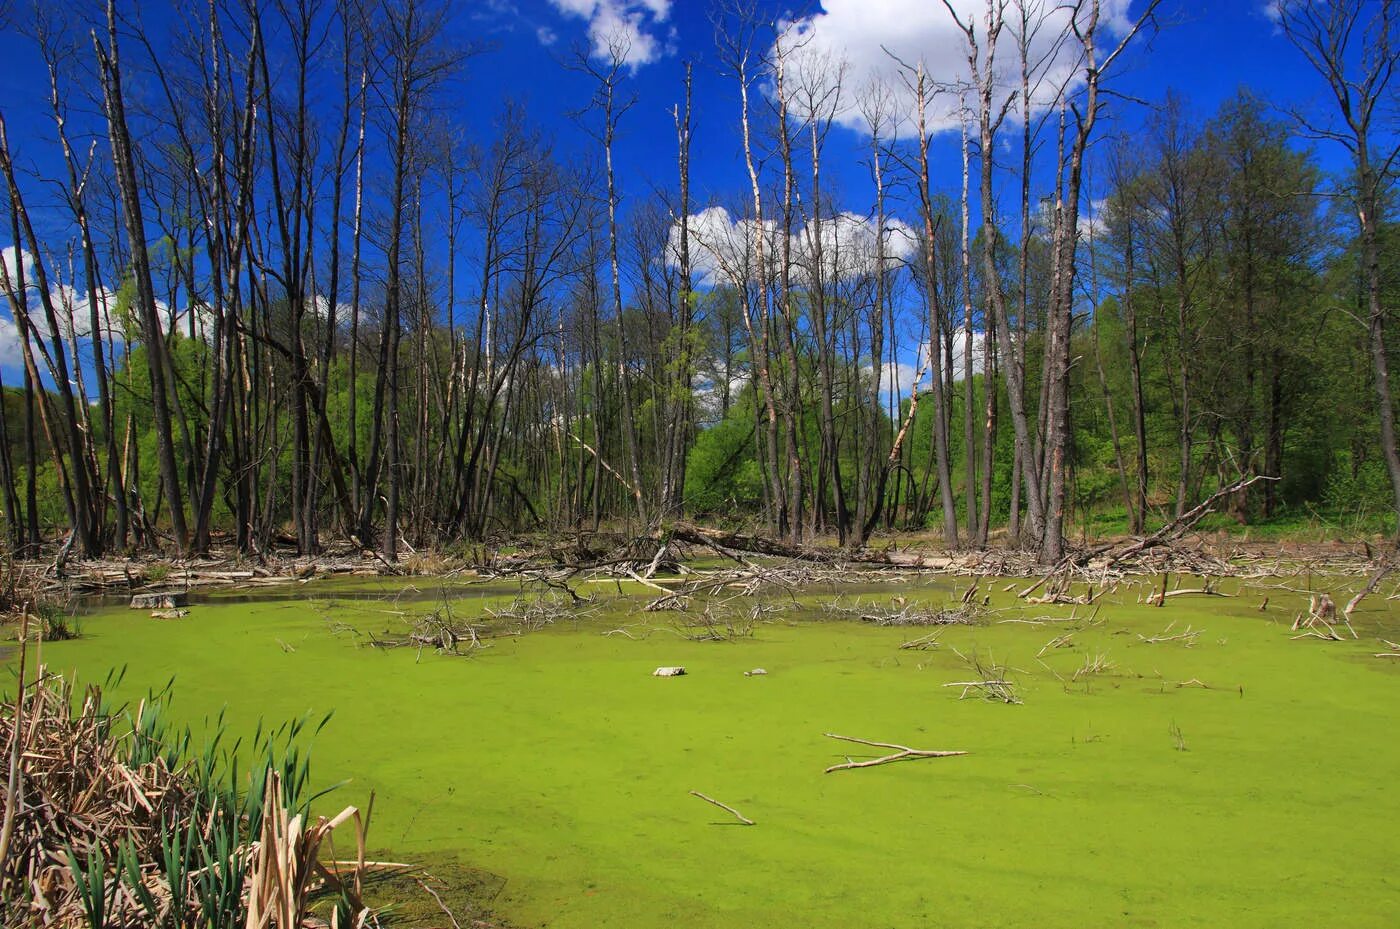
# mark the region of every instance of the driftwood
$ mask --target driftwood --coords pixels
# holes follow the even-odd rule
[[[1291,626],[1293,631],[1304,630],[1291,638],[1300,639],[1309,637],[1337,641],[1343,640],[1334,627],[1338,620],[1337,608],[1329,593],[1323,592],[1311,596],[1309,611],[1306,616],[1299,615]],[[1354,638],[1358,637],[1347,618],[1343,615],[1342,620]]]
[[[968,751],[948,751],[920,750],[897,744],[874,741],[830,733],[823,733],[826,737],[874,747],[892,749],[891,753],[880,757],[861,761],[853,761],[848,758],[846,762],[827,767],[823,773],[830,773],[841,770],[871,767],[899,761],[923,758],[934,758],[967,755]]]
[[[715,806],[724,810],[734,816],[742,825],[749,826],[755,825],[755,821],[748,818],[732,807],[698,791],[692,790],[688,793]]]
[[[883,626],[925,626],[970,625],[976,622],[981,612],[980,606],[961,603],[954,607],[943,608],[923,606],[896,596],[888,607],[875,602],[866,603],[858,599],[850,603],[835,601],[824,604],[823,610],[830,614]]]
[[[671,527],[669,534],[672,539],[731,552],[739,552],[807,561],[828,562],[835,560],[837,553],[831,550],[823,551],[790,544],[755,535],[749,535],[702,527],[687,523],[679,523]]]
[[[1231,497],[1261,480],[1278,480],[1272,476],[1254,475],[1234,482],[1218,490],[1199,504],[1170,521],[1154,532],[1144,537],[1124,542],[1112,542],[1068,554],[1057,563],[1035,583],[1020,592],[1018,596],[1024,600],[1053,578],[1076,569],[1092,568],[1096,571],[1104,574],[1136,559],[1154,549],[1169,547],[1212,511],[1220,501]],[[1165,592],[1158,605],[1164,602]]]
[[[149,593],[133,595],[130,602],[130,609],[163,610],[170,610],[186,606],[188,601],[187,593],[182,591]]]
[[[1386,561],[1373,573],[1365,587],[1350,599],[1343,610],[1343,615],[1348,621],[1352,614],[1358,607],[1364,598],[1374,592],[1382,581],[1394,569],[1394,563]]]
[[[1141,641],[1148,644],[1156,644],[1168,642],[1179,641],[1187,647],[1192,647],[1197,644],[1201,631],[1193,629],[1189,623],[1184,630],[1173,633],[1174,621],[1161,632],[1151,636],[1145,636],[1140,633],[1136,637]]]
[[[998,701],[1010,705],[1014,705],[1023,703],[1016,691],[1016,682],[1009,678],[1009,672],[1015,670],[997,662],[990,656],[985,663],[975,650],[971,655],[966,655],[953,648],[955,654],[976,674],[976,680],[950,682],[943,685],[945,687],[963,687],[959,699],[964,699],[975,692],[985,699]]]
[[[1110,568],[1151,549],[1169,544],[1194,527],[1200,520],[1213,511],[1219,502],[1235,495],[1262,480],[1278,480],[1273,476],[1255,475],[1234,482],[1218,490],[1208,498],[1169,522],[1152,534],[1132,542],[1106,545],[1079,556],[1081,564],[1102,560],[1104,568]]]

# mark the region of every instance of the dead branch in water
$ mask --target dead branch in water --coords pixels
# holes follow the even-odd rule
[[[975,651],[971,656],[965,655],[953,648],[954,653],[968,665],[978,677],[974,680],[945,683],[943,687],[963,687],[959,699],[964,699],[974,692],[980,694],[983,698],[1009,704],[1019,704],[1023,702],[1016,692],[1016,683],[1007,676],[1012,669],[989,658],[989,663],[985,663]]]
[[[1373,573],[1365,587],[1349,600],[1343,611],[1343,615],[1348,621],[1352,614],[1358,607],[1364,598],[1374,592],[1382,581],[1394,568],[1394,563],[1387,560],[1381,564],[1377,570]]]
[[[952,751],[920,750],[897,744],[874,741],[830,733],[823,733],[826,737],[874,747],[892,749],[892,753],[877,758],[860,761],[853,761],[848,757],[846,762],[827,767],[823,773],[830,773],[841,770],[871,767],[899,761],[923,758],[934,758],[967,755],[968,751]]]
[[[1133,562],[1149,551],[1162,548],[1169,548],[1215,508],[1220,501],[1235,495],[1261,480],[1278,480],[1272,476],[1254,475],[1234,482],[1218,490],[1205,500],[1149,535],[1126,542],[1110,542],[1085,550],[1069,553],[1033,584],[1020,592],[1018,597],[1025,599],[1050,581],[1090,567],[1104,575],[1126,563]]]
[[[705,801],[724,810],[734,816],[742,825],[749,826],[755,825],[754,821],[748,818],[732,807],[702,793],[692,789],[689,794]]]
[[[1279,480],[1273,476],[1255,475],[1234,482],[1218,490],[1208,498],[1169,522],[1152,534],[1133,542],[1104,545],[1078,557],[1081,564],[1103,559],[1105,567],[1112,567],[1154,548],[1168,545],[1188,531],[1205,516],[1212,512],[1220,501],[1236,495],[1261,480]]]
[[[899,648],[903,650],[924,650],[935,649],[940,646],[939,638],[943,630],[939,629],[918,638],[901,643]]]
[[[1054,637],[1041,647],[1036,656],[1038,658],[1042,657],[1046,651],[1067,647],[1074,647],[1072,637],[1074,633],[1070,632]]]
[[[957,606],[944,608],[927,607],[909,602],[903,597],[895,597],[889,606],[864,602],[858,599],[848,603],[834,601],[823,604],[823,610],[829,614],[882,626],[927,626],[972,625],[983,612],[980,606],[962,601]]]
[[[1312,595],[1308,613],[1304,617],[1301,613],[1292,624],[1292,631],[1304,630],[1291,638],[1298,639],[1312,637],[1326,640],[1339,641],[1343,638],[1336,630],[1337,612],[1335,604],[1329,594],[1324,592]],[[1347,618],[1343,615],[1342,620],[1354,639],[1358,637]]]
[[[1189,624],[1184,631],[1172,633],[1175,624],[1173,620],[1162,632],[1152,636],[1145,636],[1139,633],[1136,637],[1141,641],[1148,644],[1158,644],[1168,642],[1179,641],[1187,647],[1193,647],[1197,642],[1202,630],[1194,630]]]
[[[1071,682],[1077,682],[1080,678],[1109,672],[1115,668],[1114,662],[1110,660],[1105,652],[1090,656],[1086,654],[1084,663],[1072,675]]]

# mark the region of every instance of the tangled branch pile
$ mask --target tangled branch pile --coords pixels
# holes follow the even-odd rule
[[[491,646],[489,639],[505,636],[516,636],[539,630],[561,619],[579,619],[596,611],[590,601],[580,600],[578,605],[552,594],[528,600],[518,598],[500,609],[484,608],[483,613],[489,620],[470,621],[457,616],[445,592],[439,609],[414,619],[404,632],[395,634],[368,635],[370,647],[379,648],[411,647],[419,649],[430,648],[441,654],[470,656]]]
[[[976,622],[982,610],[980,606],[965,602],[953,606],[939,607],[925,606],[898,598],[886,605],[856,601],[846,603],[835,601],[825,604],[823,608],[829,614],[845,618],[850,618],[882,626],[925,626],[970,625]]]
[[[111,706],[99,687],[89,687],[79,698],[69,681],[40,669],[40,675],[0,709],[0,725],[4,731],[5,816],[0,836],[0,924],[9,927],[57,927],[61,929],[157,929],[292,929],[309,925],[366,926],[373,920],[359,893],[364,863],[364,823],[354,806],[329,819],[309,815],[308,759],[295,746],[305,723],[295,723],[261,734],[252,754],[263,761],[243,775],[221,743],[222,730],[216,728],[196,755],[190,730],[176,730],[162,719],[159,701],[144,701],[132,712]],[[358,859],[347,864],[321,860],[320,851],[335,829],[353,822]],[[309,904],[317,894],[331,902],[329,921],[312,917]]]

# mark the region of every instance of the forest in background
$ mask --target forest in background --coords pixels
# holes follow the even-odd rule
[[[454,127],[442,104],[492,52],[454,34],[446,0],[241,0],[190,11],[173,36],[148,36],[125,2],[79,14],[11,4],[5,26],[31,35],[50,70],[52,139],[0,139],[3,290],[21,356],[22,382],[4,384],[0,416],[0,507],[10,548],[22,553],[59,534],[77,555],[156,550],[189,555],[226,543],[250,554],[352,538],[391,561],[407,550],[620,525],[637,534],[683,518],[748,525],[794,543],[819,535],[859,548],[877,531],[934,529],[948,546],[983,545],[1000,535],[1055,562],[1075,532],[1142,531],[1245,475],[1267,476],[1228,502],[1241,524],[1307,511],[1395,534],[1400,478],[1389,374],[1400,243],[1387,211],[1394,199],[1400,12],[1385,2],[1286,0],[1278,22],[1328,107],[1314,112],[1242,91],[1216,113],[1198,114],[1166,88],[1151,102],[1115,95],[1113,80],[1158,25],[1156,1],[1137,4],[1128,27],[1102,24],[1098,0],[989,0],[971,15],[948,8],[966,35],[966,81],[934,84],[919,61],[896,61],[891,84],[847,87],[842,65],[743,0],[714,4],[715,59],[730,82],[742,144],[731,202],[696,202],[690,160],[711,155],[691,126],[690,78],[674,89],[674,183],[622,201],[613,144],[638,93],[624,37],[560,63],[586,72],[596,92],[578,116],[597,142],[593,160],[564,159],[525,108],[504,102],[491,126]],[[867,128],[867,191],[833,190],[825,158],[833,126],[854,110]],[[962,176],[935,176],[931,149],[956,146]],[[1346,171],[1323,171],[1319,148],[1343,152]],[[98,132],[73,130],[72,110],[97,113]],[[950,96],[958,101],[954,131],[939,123]]]

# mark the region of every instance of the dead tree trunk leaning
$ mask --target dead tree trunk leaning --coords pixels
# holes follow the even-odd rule
[[[912,66],[896,60],[901,70],[901,76],[915,101],[918,138],[918,175],[916,183],[923,226],[922,268],[927,299],[929,320],[927,358],[932,374],[931,389],[934,403],[932,448],[943,513],[943,531],[946,544],[955,548],[958,543],[958,524],[949,457],[947,398],[943,353],[943,309],[940,304],[935,244],[940,217],[935,216],[929,156],[928,108],[932,99],[932,87],[922,61]]]
[[[108,0],[106,9],[107,41],[105,45],[93,34],[104,100],[104,106],[136,293],[136,308],[142,339],[147,351],[147,365],[157,448],[157,463],[177,550],[183,555],[190,547],[171,426],[171,392],[166,380],[167,363],[165,336],[155,302],[134,154],[128,128],[123,95],[114,0]]]

